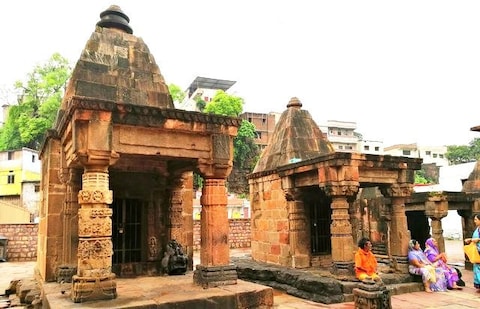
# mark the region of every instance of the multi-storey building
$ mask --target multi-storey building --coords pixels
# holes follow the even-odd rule
[[[39,159],[37,151],[27,148],[21,148],[23,149],[0,152],[0,207],[2,215],[0,219],[4,222],[21,221],[29,222],[38,216],[38,206],[40,198],[39,190],[41,175],[41,163]]]
[[[448,166],[448,161],[446,158],[447,146],[421,146],[416,143],[410,144],[399,144],[387,147],[384,148],[384,153],[394,156],[402,156],[414,158],[422,158],[424,164],[430,164],[434,163],[438,166]]]
[[[239,117],[250,122],[255,126],[256,130],[256,137],[255,141],[258,146],[262,150],[266,147],[269,141],[270,137],[273,132],[278,118],[280,114],[278,113],[271,112],[267,114],[265,113],[260,113],[244,112]]]
[[[334,120],[328,120],[326,125],[319,125],[322,132],[330,142],[334,148],[338,152],[357,152],[358,150],[359,137],[355,134],[356,124],[355,122],[340,121]]]
[[[177,108],[191,111],[199,111],[197,104],[197,100],[200,99],[206,103],[210,102],[215,95],[218,90],[226,91],[236,83],[236,81],[234,81],[202,77],[196,77],[194,81],[190,85],[186,91],[187,95],[183,102],[179,103]]]

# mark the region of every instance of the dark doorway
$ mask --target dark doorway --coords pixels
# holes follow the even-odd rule
[[[113,228],[113,247],[114,251],[113,260],[113,264],[141,262],[141,239],[142,205],[142,201],[138,199],[114,199],[112,206],[113,212],[112,218]]]
[[[315,255],[326,254],[331,254],[331,234],[330,230],[331,220],[331,210],[330,205],[331,201],[320,188],[312,188],[305,191],[304,201],[310,224],[311,253]]]

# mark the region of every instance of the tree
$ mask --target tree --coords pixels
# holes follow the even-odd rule
[[[229,191],[239,194],[244,194],[248,193],[249,187],[246,179],[246,175],[252,172],[259,156],[259,149],[255,142],[256,132],[256,128],[251,122],[244,120],[238,129],[237,135],[234,139],[234,165],[228,181]],[[219,90],[212,99],[205,107],[204,112],[234,117],[238,117],[241,113],[243,109],[243,99],[239,97],[228,94],[221,90]]]
[[[241,113],[243,109],[243,99],[239,97],[227,94],[222,90],[218,90],[215,95],[212,99],[205,107],[204,112],[233,117],[238,117]]]
[[[177,85],[172,83],[168,85],[169,92],[172,97],[173,102],[181,103],[185,99],[186,93]]]
[[[52,128],[54,121],[62,99],[66,83],[71,73],[71,69],[67,60],[56,52],[45,64],[36,66],[31,73],[29,73],[26,82],[17,81],[14,86],[19,94],[18,105],[14,105],[10,106],[4,127],[0,129],[0,150],[18,149],[22,147],[26,147],[38,150],[43,140],[46,130]]]
[[[449,163],[454,165],[464,163],[475,161],[480,159],[480,138],[475,138],[467,145],[453,145],[447,146],[447,150],[446,157],[448,159]]]

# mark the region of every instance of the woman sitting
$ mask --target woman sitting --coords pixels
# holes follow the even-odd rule
[[[409,266],[409,273],[416,275],[421,275],[424,286],[426,292],[439,291],[447,291],[447,286],[445,276],[443,272],[440,268],[436,268],[434,264],[430,262],[422,250],[418,241],[412,239],[409,243],[409,250],[408,254]]]
[[[450,289],[462,289],[456,285],[459,278],[457,271],[452,267],[447,264],[447,258],[445,253],[440,253],[437,242],[434,238],[430,238],[426,240],[425,246],[425,250],[424,252],[431,263],[436,263],[437,267],[443,270],[445,276],[447,281],[447,288]]]

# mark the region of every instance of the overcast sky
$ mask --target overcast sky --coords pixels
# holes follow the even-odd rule
[[[418,143],[425,146],[465,144],[480,136],[480,132],[473,132],[469,129],[480,124],[480,1],[384,1],[241,0],[176,0],[166,1],[118,0],[104,1],[16,0],[0,2],[0,27],[2,31],[0,47],[0,88],[10,87],[17,80],[23,80],[33,67],[46,61],[55,51],[75,63],[100,18],[99,14],[113,4],[117,4],[129,16],[134,35],[143,38],[158,64],[167,84],[174,83],[186,89],[196,76],[224,79],[236,81],[230,92],[245,99],[244,112],[283,112],[290,98],[298,97],[320,126],[327,120],[352,121],[357,122],[357,130],[366,140],[382,140],[385,146],[402,143]]]

